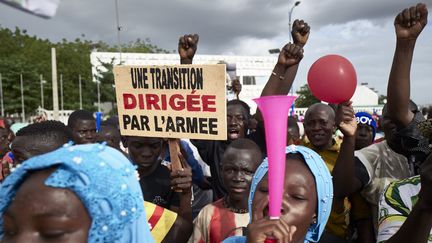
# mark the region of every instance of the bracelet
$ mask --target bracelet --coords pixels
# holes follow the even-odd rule
[[[277,74],[274,72],[272,72],[272,75],[277,76],[275,77],[279,77],[280,80],[283,80],[284,78],[284,76],[281,76]]]

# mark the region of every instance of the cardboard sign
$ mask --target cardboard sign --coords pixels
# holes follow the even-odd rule
[[[225,65],[221,64],[214,65],[181,65],[159,66],[115,66],[114,70],[119,121],[122,135],[154,137],[223,140],[227,140],[225,81]]]

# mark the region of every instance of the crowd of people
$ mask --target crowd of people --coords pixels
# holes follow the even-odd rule
[[[84,110],[73,111],[66,125],[58,121],[39,121],[13,132],[7,119],[0,120],[0,155],[2,159],[0,178],[0,242],[188,242],[192,243],[243,242],[313,242],[330,243],[408,242],[419,243],[432,242],[432,155],[430,155],[432,134],[432,120],[427,120],[410,97],[410,70],[416,41],[427,24],[428,11],[424,3],[402,10],[395,18],[396,48],[389,76],[387,94],[388,100],[378,125],[374,115],[366,112],[355,113],[351,101],[336,105],[317,103],[309,107],[301,124],[296,117],[288,117],[285,178],[280,219],[269,219],[269,187],[267,151],[265,137],[264,120],[259,110],[252,115],[248,105],[239,99],[240,83],[234,78],[230,91],[234,92],[233,99],[226,102],[227,118],[227,140],[178,140],[182,169],[178,170],[172,168],[168,139],[162,138],[121,135],[117,117],[111,117],[98,126],[92,112]],[[309,37],[310,26],[302,20],[295,20],[292,27],[293,42],[284,46],[261,96],[287,95],[294,80]],[[199,35],[185,35],[179,38],[178,48],[181,64],[192,64],[198,45]],[[375,140],[378,130],[384,131],[385,139]],[[204,172],[201,159],[210,167],[210,175]],[[305,128],[302,136],[299,125]]]

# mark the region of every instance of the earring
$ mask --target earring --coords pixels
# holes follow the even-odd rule
[[[312,222],[312,224],[316,224],[317,222],[316,218],[314,218]]]

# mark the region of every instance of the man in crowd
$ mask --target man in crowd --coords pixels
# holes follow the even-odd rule
[[[346,103],[340,104],[337,113],[334,112],[333,108],[328,105],[320,103],[313,104],[306,112],[304,122],[305,132],[309,141],[305,145],[321,155],[330,172],[333,172],[335,165],[347,155],[354,152],[355,135],[357,126],[351,101]],[[324,243],[329,242],[346,242],[349,236],[348,231],[348,226],[349,204],[346,197],[339,197],[335,196],[333,200],[333,205],[331,214],[324,233],[320,241]],[[333,137],[337,126],[344,135],[342,144],[339,144]]]
[[[420,159],[425,157],[421,147],[416,151],[412,151],[413,160],[421,163],[414,165],[414,169],[418,165],[420,175],[390,184],[384,192],[383,197],[380,201],[380,208],[378,238],[378,242],[405,242],[420,243],[431,242],[432,214],[432,155],[430,155],[423,161]],[[396,16],[394,23],[397,37],[396,48],[389,80],[389,88],[388,92],[392,91],[392,97],[398,105],[404,105],[404,101],[409,100],[410,76],[410,71],[414,48],[418,37],[426,25],[428,12],[425,4],[418,4],[415,6],[405,9]],[[409,112],[398,113],[392,115],[398,119],[397,125],[402,126],[406,125],[410,127],[412,119],[419,121],[418,117],[420,112],[413,114]],[[428,136],[430,142],[430,136],[431,132],[430,127],[419,125],[426,129],[424,135]],[[398,112],[394,106],[389,106],[389,111]],[[430,120],[423,123],[430,123]]]
[[[70,131],[64,124],[59,121],[43,121],[43,122],[31,124],[23,128],[18,131],[15,138],[12,143],[11,148],[14,160],[14,164],[20,164],[26,160],[34,156],[46,153],[55,150],[71,140],[72,136]]]
[[[387,94],[388,101],[383,110],[383,118],[381,123],[383,127],[386,139],[385,141],[372,145],[355,152],[355,156],[349,154],[344,161],[337,162],[334,173],[335,197],[349,196],[355,192],[361,191],[364,197],[372,207],[374,227],[376,231],[378,218],[378,204],[380,196],[388,184],[393,181],[407,178],[415,174],[418,169],[418,163],[424,160],[429,153],[428,142],[419,132],[417,124],[424,119],[414,103],[410,101],[410,70],[414,47],[417,38],[427,23],[427,11],[425,6],[421,4],[416,7],[405,10],[396,16],[395,23],[397,45],[389,78]]]
[[[171,171],[163,162],[161,158],[163,150],[163,142],[162,138],[144,137],[128,136],[126,139],[126,147],[128,148],[131,161],[139,167],[137,168],[140,178],[140,183],[144,196],[145,200],[178,213],[183,218],[189,222],[192,222],[191,201],[192,171],[185,161],[183,170],[175,171]],[[176,189],[181,189],[180,192],[176,192]]]
[[[83,144],[92,143],[96,142],[96,121],[91,112],[84,110],[77,110],[72,112],[69,117],[67,126],[71,129],[72,133],[72,137],[75,144]]]
[[[197,217],[194,222],[194,230],[189,242],[199,242],[218,243],[230,236],[240,236],[244,234],[244,230],[250,221],[248,210],[248,201],[249,191],[253,175],[256,169],[262,161],[262,157],[260,149],[253,141],[243,138],[239,138],[230,143],[224,153],[221,163],[221,169],[222,179],[227,192],[225,197],[203,208]]]

